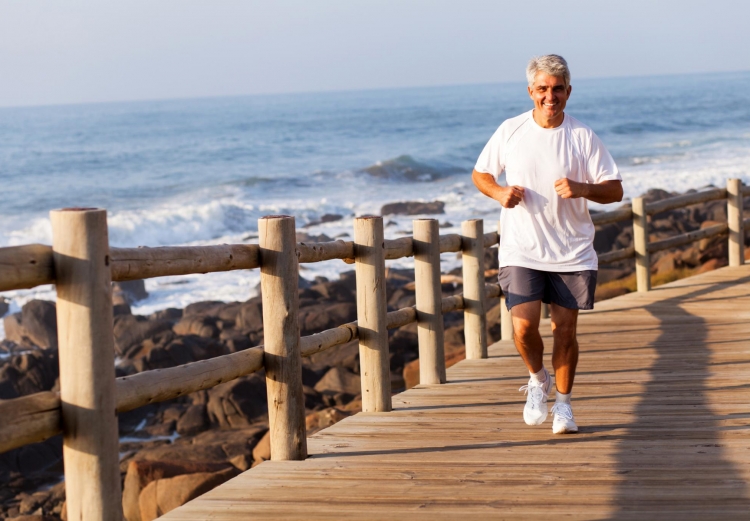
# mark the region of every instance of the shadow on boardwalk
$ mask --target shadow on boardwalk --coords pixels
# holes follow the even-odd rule
[[[721,285],[710,285],[681,296],[646,305],[645,309],[660,321],[661,335],[649,346],[656,351],[656,359],[650,369],[650,378],[633,413],[637,420],[629,426],[617,454],[618,472],[622,477],[613,501],[617,511],[610,519],[718,519],[724,516],[734,520],[749,514],[750,504],[747,487],[736,465],[728,459],[719,432],[740,429],[720,424],[723,417],[715,414],[709,403],[707,380],[710,372],[711,352],[708,343],[708,330],[706,320],[689,312],[687,302],[693,299],[713,300],[710,294],[720,289]],[[717,500],[721,500],[721,511],[716,510]]]

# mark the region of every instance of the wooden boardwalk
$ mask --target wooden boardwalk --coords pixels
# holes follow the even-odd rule
[[[527,427],[520,416],[525,398],[517,388],[526,383],[525,370],[510,341],[491,345],[489,360],[466,360],[449,369],[447,385],[419,387],[395,396],[393,413],[355,415],[309,438],[310,459],[296,462],[266,462],[161,518],[166,520],[311,519],[474,519],[534,519],[528,515],[545,515],[552,519],[750,519],[750,266],[721,269],[638,294],[632,294],[598,304],[595,311],[581,314],[579,336],[581,356],[573,398],[574,411],[581,431],[578,435],[553,436],[550,417],[541,427]],[[547,352],[551,350],[548,324],[544,324]]]

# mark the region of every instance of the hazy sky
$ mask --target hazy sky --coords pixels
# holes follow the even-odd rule
[[[496,82],[522,80],[525,64],[531,55],[555,52],[568,58],[574,78],[750,70],[750,0],[570,0],[550,2],[463,0],[213,0],[209,1],[179,0],[0,0],[0,106],[27,105],[210,96]]]

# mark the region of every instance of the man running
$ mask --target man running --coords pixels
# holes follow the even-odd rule
[[[532,58],[527,67],[528,92],[535,109],[503,122],[488,142],[475,165],[472,178],[478,190],[502,204],[499,281],[512,317],[515,344],[530,374],[528,385],[521,388],[528,394],[523,416],[527,425],[541,425],[548,415],[547,402],[552,378],[543,364],[544,347],[539,331],[541,302],[549,303],[553,340],[553,364],[557,392],[552,429],[555,434],[578,432],[570,402],[579,350],[576,335],[578,310],[593,308],[598,262],[593,246],[595,230],[588,211],[587,200],[603,204],[621,201],[623,193],[621,179],[615,162],[600,140],[590,128],[564,112],[571,90],[567,61],[557,54]],[[496,183],[504,171],[507,186]]]

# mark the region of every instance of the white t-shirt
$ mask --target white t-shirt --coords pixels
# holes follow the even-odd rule
[[[564,199],[557,195],[554,186],[555,181],[565,177],[578,182],[599,183],[606,180],[621,180],[616,164],[601,141],[590,128],[565,113],[563,123],[556,128],[546,129],[537,125],[530,111],[503,122],[486,145],[475,166],[476,171],[493,175],[497,179],[505,171],[507,185],[518,185],[525,189],[523,201],[512,209],[503,208],[501,212],[501,236],[499,252],[500,266],[517,266],[546,271],[567,272],[598,269],[598,260],[593,244],[595,230],[584,198]]]

